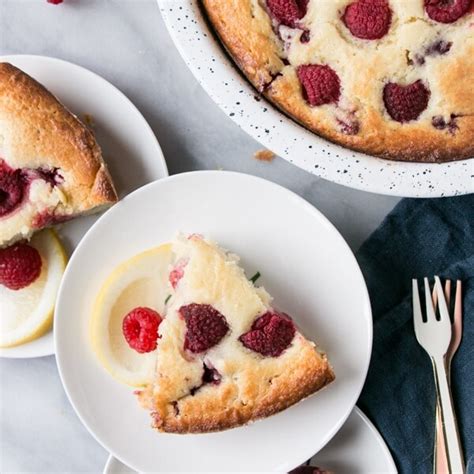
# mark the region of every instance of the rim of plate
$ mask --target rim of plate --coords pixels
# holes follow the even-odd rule
[[[168,170],[164,155],[158,140],[151,127],[141,112],[129,98],[116,86],[98,74],[84,67],[66,60],[48,56],[25,54],[0,55],[0,62],[11,61],[14,65],[24,61],[29,61],[37,63],[54,64],[60,67],[78,71],[82,74],[89,75],[93,80],[101,83],[108,88],[129,106],[135,115],[136,119],[141,121],[141,126],[153,140],[156,148],[157,168],[155,179],[160,178],[159,174],[163,173],[163,177],[169,176]],[[53,336],[53,326],[49,331],[39,338],[21,345],[8,348],[0,348],[0,358],[16,358],[21,359],[43,357],[55,354],[55,346]],[[54,95],[56,91],[51,91]],[[161,171],[157,170],[161,167]]]
[[[352,415],[361,423],[365,425],[372,435],[373,435],[385,457],[389,471],[385,474],[397,474],[396,464],[395,463],[392,455],[385,441],[380,433],[368,418],[362,411],[361,409],[355,406],[348,418],[346,424]],[[103,474],[116,474],[120,472],[127,472],[134,473],[136,472],[111,455],[110,454],[104,466]],[[335,439],[340,432],[339,430],[334,437]],[[316,453],[312,456],[315,456],[320,453]],[[344,426],[340,428],[343,430]]]
[[[367,356],[361,371],[361,377],[347,406],[331,429],[322,440],[318,449],[322,449],[335,435],[349,416],[356,405],[366,379],[371,359],[373,343],[373,326],[371,302],[363,274],[353,252],[341,234],[323,213],[299,195],[276,183],[254,175],[232,171],[210,170],[198,170],[172,175],[147,184],[127,195],[126,199],[133,199],[138,195],[152,187],[172,181],[178,181],[192,175],[213,175],[217,177],[222,175],[235,176],[239,178],[244,178],[260,182],[269,185],[287,193],[289,197],[295,200],[309,212],[314,214],[318,220],[333,231],[335,238],[339,240],[345,250],[346,256],[355,266],[354,270],[360,282],[363,293],[364,306],[366,310],[364,315],[367,320]],[[76,414],[94,439],[112,455],[124,464],[137,470],[132,464],[125,459],[95,433],[81,412],[77,402],[78,398],[70,391],[64,369],[60,349],[58,353],[59,339],[59,331],[54,331],[54,338],[56,357],[56,362],[61,382],[68,398]],[[89,229],[71,256],[60,286],[57,302],[58,307],[62,307],[63,290],[76,263],[80,249],[87,243],[94,229],[114,211],[113,206],[103,214]],[[294,467],[298,466],[314,455],[314,451],[309,449],[297,461]],[[55,327],[60,314],[58,310],[54,316]]]
[[[473,176],[474,158],[444,163],[415,163],[386,160],[348,149],[324,139],[304,128],[275,107],[270,101],[260,96],[235,65],[209,27],[196,0],[157,0],[165,24],[174,43],[185,62],[201,86],[226,115],[257,141],[291,163],[313,174],[330,181],[357,189],[382,194],[410,197],[440,197],[474,193],[474,181]]]
[[[355,411],[358,415],[368,427],[372,433],[373,433],[391,466],[391,472],[398,473],[396,465],[391,452],[385,440],[382,435],[379,431],[366,415],[360,408],[356,406]]]

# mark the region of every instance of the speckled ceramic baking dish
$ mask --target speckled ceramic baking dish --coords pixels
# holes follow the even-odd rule
[[[158,0],[165,23],[181,55],[201,85],[226,114],[254,138],[286,160],[320,177],[340,184],[367,191],[392,195],[416,197],[437,197],[474,193],[474,158],[446,163],[414,163],[391,161],[353,151],[330,142],[309,131],[284,114],[259,94],[243,76],[226,52],[209,25],[198,0]]]

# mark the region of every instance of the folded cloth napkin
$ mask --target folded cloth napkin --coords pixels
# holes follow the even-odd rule
[[[430,360],[415,338],[412,317],[411,279],[438,274],[443,278],[463,280],[463,339],[452,364],[452,391],[464,454],[469,473],[474,473],[474,195],[437,199],[406,199],[401,201],[363,245],[357,256],[366,280],[372,304],[374,325],[373,352],[367,380],[358,404],[379,429],[390,449],[401,473],[432,473],[435,418],[435,389]]]

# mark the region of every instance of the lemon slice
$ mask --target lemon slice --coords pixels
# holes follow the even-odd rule
[[[156,351],[145,353],[139,353],[130,348],[122,333],[122,323],[125,316],[133,309],[137,307],[148,307],[163,315],[165,307],[165,301],[172,290],[168,280],[169,268],[172,261],[172,248],[169,243],[149,250],[135,256],[120,265],[112,272],[103,285],[97,297],[93,310],[90,324],[92,345],[95,353],[106,370],[116,379],[125,384],[138,387],[147,384],[152,379],[156,362]]]
[[[22,344],[37,338],[49,330],[52,324],[54,306],[58,290],[66,264],[67,258],[61,243],[53,230],[45,230],[33,236],[29,244],[37,249],[42,259],[42,267],[40,275],[33,283],[22,289],[14,291],[0,284],[0,347],[10,347]]]

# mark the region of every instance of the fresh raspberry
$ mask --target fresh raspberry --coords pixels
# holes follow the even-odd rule
[[[353,35],[358,38],[372,40],[381,38],[386,35],[390,27],[391,22],[392,12],[386,0],[359,0],[348,5],[342,17],[343,22]]]
[[[249,331],[238,338],[243,344],[246,347],[265,356],[277,357],[291,344],[296,332],[294,324],[285,313],[268,312],[256,319]]]
[[[177,262],[175,266],[172,270],[169,275],[169,280],[171,285],[173,289],[175,289],[181,279],[184,275],[184,269],[189,261],[186,259],[182,259]]]
[[[293,28],[297,27],[298,23],[306,14],[309,0],[267,0],[267,6],[271,13],[278,22],[286,26]]]
[[[326,65],[314,64],[302,65],[297,68],[297,75],[303,87],[303,95],[306,101],[312,106],[319,106],[325,104],[338,102],[340,95],[340,81],[336,72],[330,67]]]
[[[222,338],[228,333],[229,327],[223,315],[210,305],[193,303],[182,307],[179,311],[186,323],[187,330],[185,336],[184,348],[194,353],[198,353],[206,351],[219,343]]]
[[[425,0],[425,9],[429,17],[436,22],[445,23],[453,23],[463,16],[470,10],[471,2],[473,0]]]
[[[417,119],[419,116],[427,107],[430,96],[430,90],[419,80],[411,84],[404,86],[394,83],[389,83],[384,87],[383,94],[383,98],[387,111],[392,118],[397,121],[402,123]]]
[[[26,184],[22,171],[19,169],[11,169],[4,161],[0,159],[0,218],[15,210],[23,200]]]
[[[1,284],[12,290],[19,290],[28,286],[34,282],[40,276],[42,265],[42,261],[39,252],[33,247],[25,243],[18,243],[4,249],[0,249],[0,284]]]
[[[47,0],[48,3],[56,5],[60,4],[64,1],[62,0]]]
[[[128,313],[123,319],[122,330],[125,338],[130,347],[140,353],[146,353],[155,350],[157,346],[158,332],[158,328],[162,320],[160,314],[152,309],[145,307],[137,307]]]

